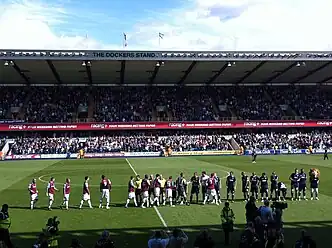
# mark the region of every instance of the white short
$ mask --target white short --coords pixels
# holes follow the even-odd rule
[[[30,197],[31,201],[34,201],[38,199],[38,194],[37,193],[35,194],[31,194]]]
[[[110,197],[110,191],[107,189],[103,189],[101,194],[101,198],[109,199]]]
[[[48,194],[49,200],[54,201],[54,194],[49,194],[51,193]]]
[[[70,194],[65,194],[64,197],[64,201],[69,201]]]
[[[214,196],[218,195],[216,193],[216,190],[214,189],[208,189],[207,191],[208,195]]]
[[[173,197],[173,190],[171,189],[166,189],[166,197],[169,198]]]
[[[90,200],[90,194],[86,193],[84,194],[83,195],[83,201],[87,201]]]
[[[135,197],[135,192],[129,192],[128,197],[128,199],[134,199]]]
[[[149,196],[149,192],[147,191],[143,191],[142,196],[143,194],[143,198],[148,198]]]
[[[161,188],[158,187],[154,188],[154,191],[155,197],[159,197],[160,195],[160,189]]]

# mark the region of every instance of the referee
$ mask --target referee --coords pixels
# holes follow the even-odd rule
[[[324,160],[329,160],[328,153],[328,151],[326,147],[325,149],[324,154],[324,158],[323,156]]]
[[[252,152],[252,163],[256,163],[257,153],[255,149],[253,149]]]

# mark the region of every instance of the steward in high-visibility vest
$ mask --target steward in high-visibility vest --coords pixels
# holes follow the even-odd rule
[[[11,225],[11,220],[8,213],[8,208],[9,208],[7,204],[4,204],[0,212],[0,242],[1,240],[5,244],[7,248],[11,248],[13,247],[12,243],[10,239],[9,229]]]
[[[221,215],[220,215],[222,223],[222,228],[224,232],[225,238],[225,245],[229,245],[230,243],[230,233],[233,232],[235,216],[233,211],[230,207],[230,206],[229,202],[225,202],[225,205],[221,212]]]

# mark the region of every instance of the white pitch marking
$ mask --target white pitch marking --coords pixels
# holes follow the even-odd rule
[[[160,220],[165,228],[169,228],[168,227],[165,221],[160,212],[156,206],[153,207]],[[139,175],[137,173],[128,159],[127,158],[125,159],[127,163],[135,175]]]

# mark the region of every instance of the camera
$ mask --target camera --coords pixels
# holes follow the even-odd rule
[[[284,210],[288,208],[288,204],[285,202],[273,202],[271,206],[273,208],[281,210]]]

